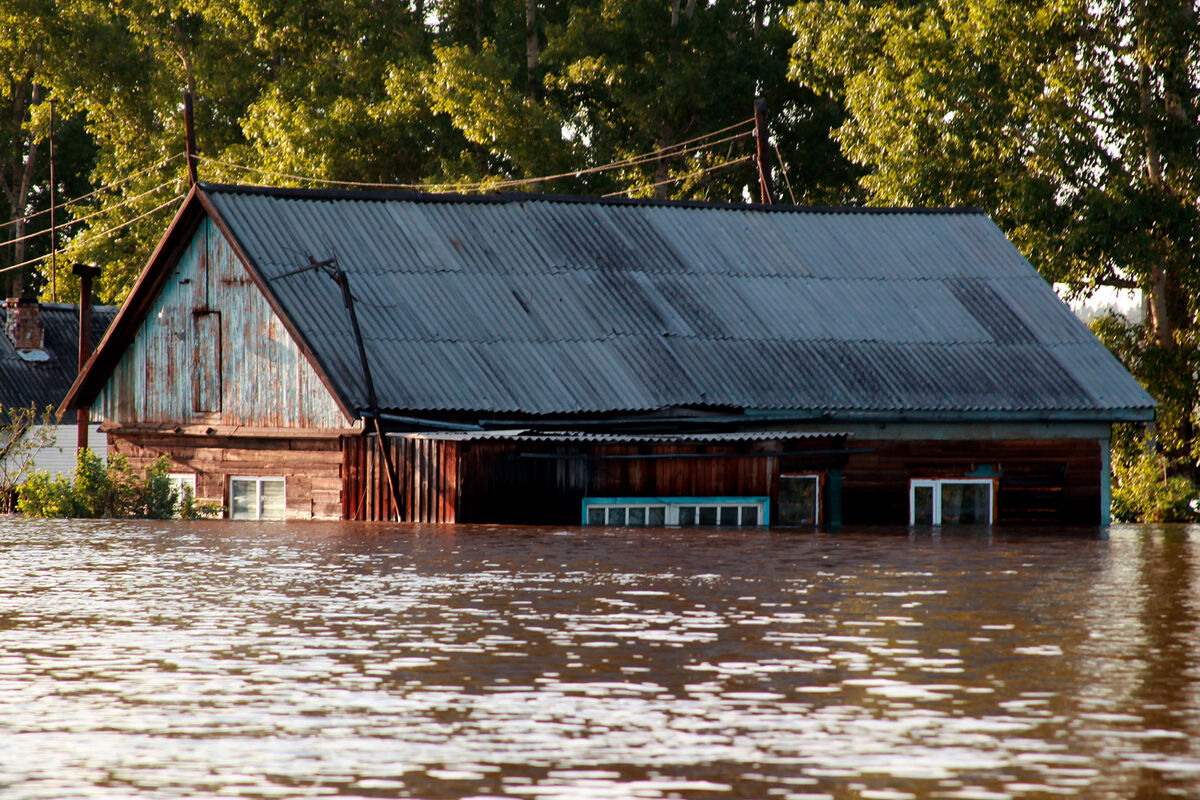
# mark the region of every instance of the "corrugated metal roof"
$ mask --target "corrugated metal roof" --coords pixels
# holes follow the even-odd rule
[[[79,311],[76,305],[44,303],[40,308],[39,318],[44,332],[43,349],[49,357],[46,361],[26,361],[19,356],[8,336],[0,332],[0,405],[5,408],[26,407],[33,403],[40,409],[50,406],[57,408],[75,379],[78,371],[78,349]],[[108,306],[93,306],[91,332],[93,345],[97,345],[116,315],[117,308]],[[6,312],[0,309],[0,320],[4,319]]]
[[[1143,418],[1155,403],[1064,304],[986,215],[974,210],[826,209],[591,201],[538,196],[465,198],[204,186],[213,205],[349,405],[367,406],[356,346],[337,287],[328,277],[312,272],[280,277],[309,261],[335,257],[350,281],[381,406],[403,412],[499,412],[541,415],[641,411],[676,406],[847,412],[1072,412],[1112,419]]]
[[[844,432],[779,431],[744,431],[691,434],[677,433],[668,435],[656,434],[623,434],[571,432],[551,434],[523,430],[512,430],[472,432],[445,431],[418,433],[392,433],[387,435],[391,437],[467,442],[491,440],[507,440],[524,442],[631,444],[713,444],[770,441],[788,441],[814,439],[847,439],[851,434]]]

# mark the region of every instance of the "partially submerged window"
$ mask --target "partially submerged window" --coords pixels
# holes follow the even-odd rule
[[[991,479],[932,479],[928,480],[911,480],[910,485],[910,525],[993,524],[994,484]]]
[[[766,524],[769,499],[762,497],[703,498],[679,497],[675,498],[587,498],[583,500],[583,524],[589,526],[643,527],[760,527]]]
[[[285,516],[286,502],[284,477],[248,477],[238,476],[230,478],[230,518],[237,520],[282,520]]]
[[[778,504],[778,521],[780,525],[817,525],[820,520],[820,474],[794,474],[782,473],[779,479]]]

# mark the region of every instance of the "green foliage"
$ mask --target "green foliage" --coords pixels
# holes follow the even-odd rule
[[[76,470],[73,477],[52,477],[45,473],[36,473],[19,488],[18,508],[25,515],[36,517],[77,518],[120,518],[167,519],[177,516],[186,519],[214,516],[220,512],[220,507],[210,503],[197,503],[188,490],[182,500],[167,476],[172,464],[165,456],[161,456],[147,468],[144,475],[139,476],[123,455],[110,456],[107,465],[89,449],[78,454]]]
[[[1164,455],[1155,451],[1149,442],[1143,442],[1140,450],[1113,459],[1112,517],[1115,522],[1190,522],[1199,519],[1200,486],[1186,476],[1172,473],[1172,465]]]
[[[978,205],[988,212],[1048,280],[1065,283],[1076,296],[1087,296],[1100,286],[1140,289],[1150,313],[1141,326],[1110,319],[1099,332],[1160,403],[1156,436],[1174,471],[1197,477],[1197,404],[1200,400],[1200,326],[1200,168],[1200,31],[1195,4],[1181,0],[1068,0],[1034,4],[1021,0],[806,0],[795,5],[788,22],[796,36],[791,71],[795,80],[841,104],[847,116],[835,134],[845,156],[867,172],[862,182],[874,204]]]
[[[320,186],[307,179],[430,186],[465,181],[491,184],[562,173],[559,180],[518,185],[536,191],[596,194],[627,190],[666,197],[737,201],[756,195],[756,169],[741,159],[753,151],[748,135],[706,150],[590,175],[576,172],[647,152],[747,120],[757,94],[766,98],[785,167],[775,167],[780,198],[791,184],[799,202],[835,203],[858,197],[857,171],[830,141],[829,130],[840,122],[840,107],[788,78],[788,58],[795,37],[783,22],[791,0],[423,0],[383,3],[371,0],[251,1],[189,0],[183,3],[22,0],[0,8],[0,63],[9,79],[0,89],[0,175],[8,187],[30,186],[0,209],[0,220],[47,208],[49,99],[57,100],[58,200],[113,185],[60,214],[58,274],[52,278],[61,299],[74,298],[78,284],[69,267],[77,261],[105,264],[94,290],[102,303],[123,301],[186,189],[180,92],[192,89],[202,180]],[[0,253],[0,266],[47,252],[49,236],[41,235]],[[50,275],[26,275],[26,285],[49,297]],[[46,228],[45,216],[29,223],[36,231]]]
[[[38,452],[54,442],[54,429],[60,419],[52,407],[39,410],[32,402],[29,407],[11,408],[0,407],[0,513],[9,513],[13,511],[16,489],[25,479]]]

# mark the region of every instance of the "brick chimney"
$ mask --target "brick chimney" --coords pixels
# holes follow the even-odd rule
[[[40,305],[36,300],[28,298],[7,298],[4,305],[6,312],[4,327],[5,332],[17,351],[43,350],[44,332],[40,318]]]

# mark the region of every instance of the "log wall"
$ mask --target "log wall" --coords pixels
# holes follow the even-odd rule
[[[868,449],[872,452],[853,454],[845,468],[843,482],[843,517],[846,524],[908,524],[909,480],[916,478],[955,478],[981,470],[999,473],[996,501],[996,523],[1098,524],[1100,520],[1101,473],[1102,467],[1100,445],[1096,440],[1075,439],[1069,440],[981,441],[853,441],[853,449]]]
[[[400,488],[402,510],[405,521],[517,524],[578,524],[583,497],[728,496],[776,496],[780,471],[819,471],[844,463],[844,454],[771,456],[771,452],[794,453],[801,450],[828,450],[841,444],[840,440],[820,439],[724,444],[567,444],[550,442],[499,440],[452,441],[395,436],[387,437]],[[346,437],[342,514],[350,520],[396,520],[384,469],[374,437]]]
[[[109,434],[109,452],[125,455],[136,469],[143,469],[164,453],[172,461],[174,471],[197,474],[197,499],[220,503],[229,512],[229,479],[234,476],[272,477],[281,476],[285,478],[287,517],[291,519],[339,519],[342,515],[342,453],[339,439],[330,437],[316,438],[289,437],[250,438],[187,436],[165,434],[115,435]]]

